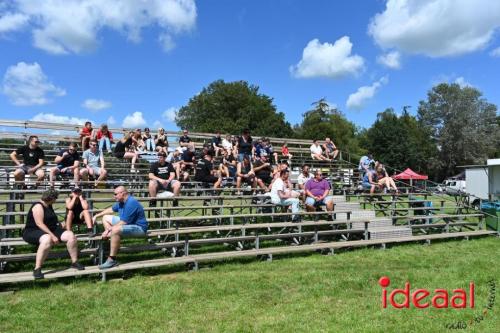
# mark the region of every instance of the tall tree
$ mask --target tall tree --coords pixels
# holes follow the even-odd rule
[[[222,80],[218,80],[205,87],[201,92],[190,99],[187,105],[180,108],[176,116],[176,123],[179,127],[198,132],[214,132],[219,130],[223,133],[239,133],[242,129],[249,128],[252,134],[278,137],[290,137],[294,134],[291,125],[286,121],[283,113],[277,111],[272,98],[263,94],[259,93],[259,88],[244,81],[230,82],[226,83]]]
[[[494,155],[500,143],[500,133],[497,121],[497,107],[483,99],[480,91],[472,87],[461,87],[457,84],[450,84],[442,83],[432,88],[428,93],[427,101],[420,101],[418,116],[420,123],[430,131],[432,139],[436,142],[439,152],[432,162],[437,167],[437,171],[441,179],[459,172],[457,166],[462,165],[484,163],[487,158]]]
[[[311,104],[314,108],[304,113],[302,123],[294,128],[298,137],[305,139],[318,139],[323,140],[327,137],[331,138],[339,149],[353,153],[359,153],[359,145],[356,136],[358,130],[354,124],[345,118],[345,116],[337,108],[331,108],[326,100],[323,98]]]

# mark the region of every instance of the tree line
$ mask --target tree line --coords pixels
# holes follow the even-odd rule
[[[176,116],[177,126],[199,132],[237,133],[246,127],[255,135],[287,138],[310,139],[323,139],[329,136],[340,149],[355,158],[370,152],[379,160],[396,170],[403,170],[408,167],[417,172],[428,174],[433,180],[440,181],[446,177],[460,173],[460,165],[483,164],[487,158],[500,157],[500,118],[497,114],[497,106],[487,101],[479,90],[473,87],[462,87],[457,84],[442,83],[435,86],[427,93],[427,99],[419,101],[417,115],[411,115],[407,105],[398,113],[391,107],[378,113],[376,121],[368,128],[360,128],[347,119],[341,110],[334,108],[323,98],[311,104],[311,109],[304,112],[302,122],[293,126],[286,120],[283,112],[279,112],[273,102],[273,98],[259,92],[259,87],[245,81],[227,82],[219,80],[210,84],[199,93],[191,98],[186,105],[180,108]]]

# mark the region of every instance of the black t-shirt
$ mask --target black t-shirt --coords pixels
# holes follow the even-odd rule
[[[251,155],[252,151],[252,144],[253,140],[252,137],[249,137],[247,141],[245,142],[243,138],[244,137],[239,137],[238,142],[238,153],[241,154]]]
[[[68,149],[61,149],[58,155],[62,157],[65,152],[69,153],[57,164],[64,168],[73,166],[75,161],[77,161],[80,159],[80,155],[79,154],[76,150],[72,153],[70,153]]]
[[[260,178],[264,178],[272,176],[271,175],[272,170],[270,165],[264,168],[263,168],[256,172],[256,176]],[[265,163],[262,160],[258,160],[254,162],[254,168],[256,168],[261,166]]]
[[[116,154],[123,153],[124,155],[126,148],[126,143],[123,143],[120,139],[116,144],[114,149],[114,153]]]
[[[161,136],[163,137],[158,138],[158,135],[155,135],[155,140],[157,140],[156,146],[163,147],[164,147],[168,146],[167,141],[167,137],[165,136]]]
[[[185,162],[193,162],[193,158],[195,157],[195,153],[193,152],[188,149],[187,149],[183,152],[182,156],[182,160]]]
[[[234,164],[232,162],[236,161],[236,160],[232,154],[231,155],[227,155],[229,156],[223,158],[223,164],[226,164],[230,165]]]
[[[151,164],[149,172],[154,174],[155,176],[165,180],[169,179],[171,171],[172,172],[176,172],[171,164],[166,162],[164,165],[160,165],[159,162],[154,162],[156,163]]]
[[[38,164],[39,163],[39,159],[44,159],[45,155],[44,156],[44,151],[39,147],[34,148],[36,149],[30,149],[29,145],[25,145],[27,146],[20,147],[15,151],[18,156],[22,155],[24,164],[28,166],[34,166]]]
[[[213,166],[211,162],[205,159],[201,159],[197,164],[195,174],[195,180],[201,180],[206,178],[209,176],[211,176],[211,172],[213,168]]]
[[[179,138],[179,143],[190,143],[191,141],[190,137],[186,135],[184,135]]]
[[[221,147],[222,143],[222,138],[220,137],[214,136],[212,139],[212,143],[216,145],[214,146]]]

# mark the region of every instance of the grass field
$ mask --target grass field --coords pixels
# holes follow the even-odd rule
[[[181,332],[200,331],[249,332],[253,331],[308,332],[442,332],[450,331],[498,332],[500,327],[499,302],[498,297],[492,310],[483,311],[491,292],[488,281],[493,279],[498,285],[500,249],[500,239],[492,237],[466,241],[446,241],[426,246],[417,244],[399,245],[385,250],[367,249],[347,251],[332,256],[312,255],[281,258],[270,263],[253,260],[213,264],[213,268],[192,272],[183,272],[181,268],[146,271],[104,283],[88,278],[20,285],[14,293],[5,293],[0,296],[0,332]],[[384,275],[391,278],[390,290],[403,287],[406,281],[411,281],[412,288],[443,289],[467,288],[470,281],[475,281],[475,309],[381,309],[381,289],[377,280]],[[447,330],[446,325],[461,321],[469,326],[460,330]],[[469,324],[481,314],[484,320]]]

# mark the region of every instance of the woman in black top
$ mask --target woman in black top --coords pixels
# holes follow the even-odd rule
[[[78,253],[77,240],[73,232],[65,230],[59,224],[57,216],[54,211],[52,205],[57,200],[58,192],[52,189],[44,192],[40,201],[33,204],[28,213],[26,225],[23,234],[23,239],[29,243],[38,246],[36,257],[35,269],[32,274],[36,280],[45,277],[41,270],[42,265],[47,257],[52,246],[62,241],[67,243],[67,248],[72,262],[71,267],[82,271],[85,267],[78,262]]]
[[[135,172],[135,164],[138,158],[138,153],[134,151],[130,151],[129,149],[132,145],[133,141],[131,136],[130,133],[125,133],[123,137],[116,143],[114,150],[114,155],[116,158],[123,159],[130,159],[131,161],[131,172]]]
[[[155,134],[154,140],[156,147],[156,151],[159,152],[165,152],[168,156],[168,139],[163,128],[159,128],[157,134],[156,136]]]

